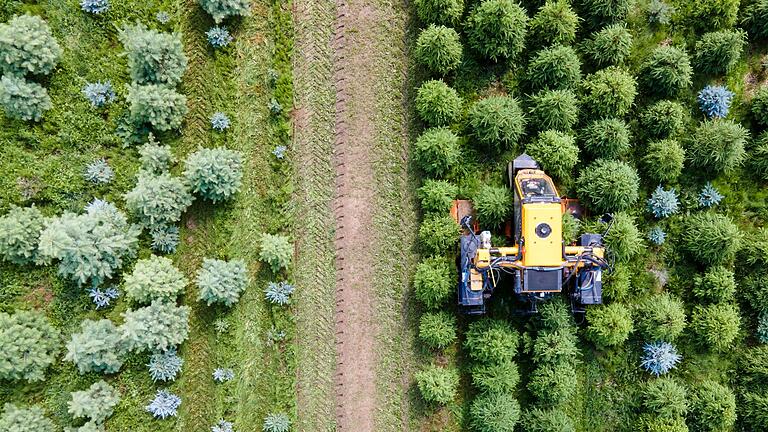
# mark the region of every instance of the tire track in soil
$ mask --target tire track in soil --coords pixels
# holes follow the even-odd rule
[[[334,79],[336,90],[336,132],[334,155],[337,176],[334,206],[336,221],[336,233],[337,309],[336,313],[337,361],[337,421],[339,431],[367,432],[375,430],[378,398],[376,344],[378,330],[376,321],[375,290],[371,279],[375,262],[374,251],[376,234],[373,226],[376,194],[373,160],[377,137],[375,126],[377,120],[376,91],[369,79],[376,76],[375,56],[369,50],[376,52],[378,11],[376,3],[357,0],[336,0],[337,12],[333,45],[334,53]]]

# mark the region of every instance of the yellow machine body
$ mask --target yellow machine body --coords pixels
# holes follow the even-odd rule
[[[560,203],[530,203],[522,205],[522,238],[526,239],[525,243],[522,264],[526,266],[547,267],[554,267],[562,265],[563,261],[562,238],[562,209]],[[551,233],[545,238],[540,238],[536,233],[536,228],[544,223],[551,227]]]
[[[459,282],[459,303],[467,314],[485,314],[485,301],[499,285],[502,277],[512,277],[511,284],[514,293],[531,302],[531,306],[535,311],[535,302],[562,291],[567,292],[578,307],[602,303],[602,269],[608,268],[601,234],[585,234],[580,236],[578,246],[565,245],[562,239],[563,231],[562,220],[566,201],[559,196],[553,182],[528,155],[522,155],[510,164],[510,186],[514,192],[514,206],[511,225],[507,225],[507,233],[513,237],[514,246],[500,247],[491,244],[491,231],[481,231],[477,236],[471,222],[471,208],[465,202],[455,203],[452,215],[469,233],[462,237],[459,264],[461,274]]]

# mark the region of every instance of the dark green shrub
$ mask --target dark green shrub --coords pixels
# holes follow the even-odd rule
[[[573,43],[576,38],[576,33],[579,23],[579,18],[570,6],[569,2],[562,0],[550,0],[543,5],[531,20],[528,36],[531,45],[538,47],[544,47],[557,44],[568,45]]]
[[[594,34],[585,42],[584,49],[585,52],[597,66],[621,65],[629,55],[631,51],[633,43],[632,37],[625,24],[616,24],[604,28]]]
[[[611,160],[598,160],[583,169],[577,180],[577,192],[580,199],[589,206],[596,213],[621,211],[627,209],[637,201],[638,197],[639,178],[635,169],[623,162]]]
[[[694,63],[699,70],[705,73],[715,75],[726,74],[736,65],[745,45],[747,41],[745,32],[738,30],[725,30],[723,31],[706,33],[696,42]]]
[[[415,100],[415,107],[421,119],[426,123],[430,125],[437,126],[446,125],[455,122],[460,116],[462,101],[455,89],[451,88],[447,84],[440,80],[431,80],[424,82],[419,88]]]
[[[421,394],[425,401],[440,404],[447,404],[455,397],[459,382],[459,375],[457,370],[452,368],[444,368],[432,365],[427,367],[423,370],[416,373],[415,378]]]
[[[519,335],[511,326],[508,322],[486,318],[469,324],[464,345],[467,350],[470,357],[476,361],[488,364],[495,364],[507,362],[511,362],[515,355],[519,344]]]
[[[630,311],[627,307],[619,303],[613,303],[606,306],[588,308],[586,317],[589,324],[585,337],[600,347],[608,347],[623,344],[628,338],[633,329],[633,323]]]
[[[645,340],[652,341],[660,341],[673,342],[682,332],[686,325],[686,318],[683,302],[667,293],[662,294],[651,297],[639,304],[635,315],[637,327],[636,327]]]
[[[694,277],[694,283],[693,292],[695,296],[701,300],[717,303],[728,301],[734,297],[736,290],[736,284],[733,270],[719,266],[709,268],[703,275],[698,275]]]
[[[574,49],[568,46],[556,45],[551,47],[540,50],[531,61],[528,66],[527,77],[530,87],[534,89],[567,89],[575,87],[581,79],[581,74],[580,70],[581,64],[577,54]]]
[[[734,393],[731,389],[713,381],[704,381],[695,388],[692,393],[690,403],[690,408],[688,420],[692,430],[704,432],[718,432],[731,430],[736,420],[736,402]]]
[[[485,227],[495,227],[499,225],[511,215],[513,198],[509,189],[504,186],[495,186],[484,183],[473,198],[473,207],[477,214],[479,220]]]
[[[417,265],[413,280],[415,297],[425,308],[430,310],[439,309],[448,299],[454,291],[453,267],[445,258],[431,257],[425,259]]]
[[[740,325],[740,317],[738,309],[734,305],[728,304],[714,304],[694,309],[691,324],[694,333],[700,342],[714,351],[722,352],[732,348],[739,331]]]
[[[660,46],[655,49],[642,65],[641,74],[644,86],[648,93],[664,96],[675,96],[692,85],[691,79],[693,72],[688,55],[683,49],[672,46]]]
[[[492,393],[479,396],[473,401],[470,407],[470,426],[472,431],[479,432],[513,432],[520,418],[520,407],[518,401],[514,398],[513,394],[507,393]]]
[[[586,22],[589,29],[596,29],[624,21],[628,14],[634,2],[633,0],[581,0],[578,2],[580,14]]]
[[[561,362],[553,364],[543,364],[538,366],[533,372],[527,387],[532,394],[536,398],[543,404],[547,406],[554,406],[562,404],[572,397],[578,387],[578,382],[575,369],[571,364]]]
[[[539,306],[539,313],[536,321],[538,332],[554,332],[560,330],[564,330],[573,329],[575,324],[570,307],[561,298],[555,298]]]
[[[485,0],[471,12],[467,21],[466,29],[469,45],[484,57],[496,61],[504,59],[514,59],[523,51],[526,34],[528,18],[525,9],[512,0]]]
[[[722,173],[727,173],[738,167],[742,162],[745,156],[745,145],[750,133],[743,126],[731,120],[717,119],[702,121],[692,135],[686,149],[686,153],[693,167],[702,169],[713,176]]]
[[[683,418],[665,418],[647,414],[640,417],[639,426],[637,430],[640,432],[690,432]]]
[[[425,23],[430,24],[432,23],[448,25],[455,24],[463,14],[464,4],[463,0],[415,0],[414,4],[417,16]]]
[[[153,84],[173,87],[180,83],[183,75],[187,68],[187,60],[181,38],[181,33],[165,33],[150,29],[141,24],[133,26],[127,26],[120,31],[119,38],[126,50],[131,77],[134,84],[143,85]]]
[[[743,419],[744,424],[748,426],[750,431],[768,430],[768,394],[760,394],[749,392],[743,395],[743,402],[739,407],[738,415]]]
[[[571,177],[573,169],[578,161],[579,149],[573,136],[553,130],[548,130],[539,133],[536,139],[530,142],[526,146],[526,153],[537,161],[548,174],[559,179],[566,179]]]
[[[53,327],[46,317],[38,312],[19,310],[10,315],[0,311],[0,344],[3,348],[0,352],[0,379],[9,381],[23,379],[30,382],[41,381],[45,380],[45,371],[56,359],[61,343],[59,331]]]
[[[755,141],[755,145],[750,152],[750,156],[748,160],[748,165],[754,175],[761,180],[768,181],[768,132],[762,132]]]
[[[0,23],[0,71],[2,75],[21,77],[28,75],[47,75],[51,73],[58,63],[62,50],[46,22],[38,16],[27,14],[16,16],[6,23]]]
[[[576,241],[579,235],[580,228],[581,222],[568,212],[564,212],[562,218],[562,234],[563,240],[566,245],[570,245]]]
[[[520,377],[517,366],[513,361],[505,361],[500,363],[490,364],[474,364],[471,369],[471,373],[473,385],[481,392],[490,394],[505,393],[513,393],[520,379]]]
[[[640,124],[645,134],[651,138],[659,139],[663,139],[677,135],[683,128],[687,118],[686,110],[680,103],[673,101],[661,100],[648,107],[641,115],[639,119]]]
[[[631,286],[632,272],[627,264],[617,263],[609,274],[604,273],[604,280],[603,287],[604,295],[609,299],[613,301],[623,301],[628,299]]]
[[[428,28],[422,31],[417,40],[414,55],[415,60],[425,66],[432,72],[437,74],[444,75],[458,67],[461,62],[462,52],[462,47],[458,33],[454,29],[443,26],[430,25]]]
[[[749,233],[745,237],[743,243],[743,247],[740,248],[738,258],[736,261],[741,271],[745,273],[750,272],[754,273],[760,271],[764,267],[768,266],[768,229],[763,228]]]
[[[618,212],[614,214],[613,225],[605,238],[605,243],[607,247],[614,255],[617,261],[621,263],[629,263],[643,248],[643,243],[642,236],[635,223],[634,217],[624,212]]]
[[[133,84],[129,88],[126,100],[129,105],[129,116],[132,122],[139,125],[149,124],[159,131],[166,131],[180,128],[184,117],[188,111],[186,97],[172,89],[161,85],[141,85]]]
[[[52,108],[51,100],[45,88],[36,83],[27,81],[23,78],[12,76],[14,75],[5,75],[0,78],[0,104],[6,117],[26,121],[40,121],[44,113]]]
[[[453,201],[458,193],[458,188],[454,185],[446,181],[440,180],[435,180],[427,179],[418,191],[418,195],[421,201],[421,207],[423,212],[430,213],[447,214],[450,210]]]
[[[458,162],[460,154],[460,150],[458,138],[450,129],[443,127],[427,129],[416,141],[413,147],[413,158],[419,168],[429,175],[437,177],[441,177],[447,174]]]
[[[768,311],[768,277],[767,277],[761,273],[753,273],[740,281],[740,288],[737,292],[740,298],[744,300],[752,308],[759,312]]]
[[[625,70],[613,66],[598,71],[586,77],[582,82],[582,96],[581,103],[585,110],[595,118],[612,117],[622,117],[628,113],[631,108],[637,93],[636,82],[633,76]]]
[[[679,383],[675,380],[670,378],[658,378],[649,382],[643,390],[642,394],[643,404],[644,408],[658,417],[670,419],[681,418],[685,416],[688,410],[687,392],[684,386]]]
[[[423,314],[420,320],[419,331],[419,338],[432,349],[442,349],[452,344],[457,339],[456,330],[456,318],[452,315],[443,311],[428,313]]]
[[[574,362],[580,356],[580,352],[576,345],[577,338],[570,328],[562,328],[556,330],[540,332],[533,344],[533,360],[538,364],[566,364]]]
[[[442,216],[438,215],[433,215],[426,218],[420,226],[418,235],[420,243],[424,251],[428,254],[441,254],[450,250],[458,240],[460,233],[460,228],[457,222],[449,215]]]
[[[677,179],[682,172],[684,164],[685,152],[682,146],[675,140],[669,139],[659,141],[655,141],[648,144],[646,154],[642,159],[644,170],[652,180],[659,182],[671,182]]]
[[[573,420],[563,411],[557,408],[547,409],[533,408],[523,414],[522,421],[524,432],[576,432]]]
[[[623,120],[616,118],[606,118],[594,121],[586,126],[580,133],[580,138],[585,149],[591,155],[596,158],[606,158],[608,159],[619,158],[626,154],[630,148],[631,134],[628,126]]]
[[[739,8],[740,0],[702,0],[700,1],[683,3],[683,7],[680,12],[681,17],[683,22],[698,32],[702,32],[725,29],[733,27],[736,22]]]
[[[526,122],[523,112],[515,98],[508,96],[492,96],[476,102],[469,111],[469,125],[476,139],[487,149],[493,151],[501,151],[512,147],[523,134]]]
[[[709,212],[696,214],[688,218],[686,230],[683,234],[683,244],[693,258],[701,264],[710,265],[717,265],[732,261],[739,248],[742,236],[737,226],[726,216]]]
[[[550,130],[557,130],[565,132],[570,131],[576,123],[578,119],[579,105],[575,94],[570,90],[543,90],[530,97],[530,105],[528,110],[529,118],[529,123],[539,131]]]
[[[750,4],[746,7],[743,19],[743,24],[751,36],[758,38],[764,38],[768,36],[768,0],[757,0]]]
[[[768,86],[763,86],[756,92],[752,100],[751,107],[751,111],[755,119],[760,125],[764,126],[768,126]]]

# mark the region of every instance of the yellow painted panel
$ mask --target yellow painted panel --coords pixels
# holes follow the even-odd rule
[[[562,265],[562,208],[560,203],[529,203],[523,204],[522,215],[522,234],[525,242],[524,246],[523,261],[524,266],[540,266],[545,267]],[[545,223],[551,228],[551,233],[544,238],[536,234],[536,227]]]

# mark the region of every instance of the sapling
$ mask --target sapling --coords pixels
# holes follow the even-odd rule
[[[235,375],[233,370],[228,368],[216,368],[212,374],[214,381],[221,383],[225,382],[230,381],[234,379]]]
[[[157,352],[151,355],[149,363],[147,364],[150,375],[154,382],[163,381],[165,382],[174,381],[181,370],[184,360],[180,357],[179,357],[175,348],[167,349],[169,350]]]
[[[677,365],[681,361],[682,357],[677,352],[676,348],[670,342],[654,342],[645,344],[643,349],[644,353],[641,362],[641,367],[658,377],[667,373]]]
[[[220,132],[224,131],[230,127],[230,119],[225,113],[221,112],[215,112],[210,118],[211,125],[213,129]]]
[[[89,101],[94,109],[105,106],[113,102],[116,98],[115,93],[110,81],[103,82],[99,81],[91,83],[87,83],[83,88],[82,92]]]
[[[290,301],[290,297],[294,291],[294,286],[284,281],[278,282],[269,282],[265,291],[265,297],[270,303],[282,306],[287,305]]]
[[[98,15],[103,13],[109,10],[109,4],[108,0],[81,0],[80,3],[81,9],[86,12]]]
[[[177,416],[177,411],[181,404],[181,398],[178,396],[165,390],[158,390],[153,400],[145,408],[145,410],[151,413],[155,418],[164,419]]]
[[[678,212],[679,208],[679,203],[678,196],[674,188],[667,190],[665,190],[660,184],[651,195],[651,196],[647,201],[648,210],[657,218],[666,218]]]

